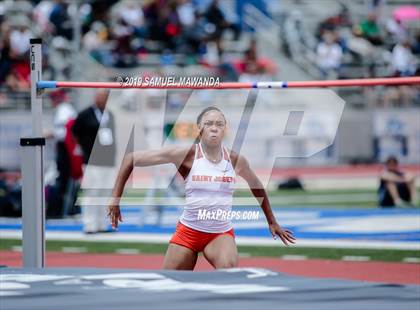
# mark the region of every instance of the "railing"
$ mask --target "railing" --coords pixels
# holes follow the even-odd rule
[[[0,87],[0,109],[9,109],[18,110],[29,109],[30,107],[30,93],[29,89],[26,91],[11,91],[5,87]]]
[[[272,43],[275,48],[279,50],[281,45],[279,33],[280,33],[280,26],[274,22],[274,21],[259,10],[254,6],[250,4],[246,4],[243,9],[244,13],[244,23],[254,29],[258,36],[263,38]]]

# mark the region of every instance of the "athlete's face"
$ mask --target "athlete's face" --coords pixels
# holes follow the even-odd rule
[[[201,132],[201,141],[207,145],[214,146],[220,144],[224,136],[225,132],[226,125],[226,121],[222,113],[216,110],[212,110],[204,114],[199,125],[199,128]]]

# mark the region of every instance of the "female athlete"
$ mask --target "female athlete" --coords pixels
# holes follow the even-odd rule
[[[217,107],[208,107],[201,112],[196,120],[200,132],[197,143],[190,147],[176,146],[171,146],[156,150],[136,151],[125,156],[113,190],[113,200],[109,207],[108,215],[114,230],[122,219],[119,203],[125,185],[132,171],[134,166],[147,166],[171,163],[175,164],[179,172],[185,181],[186,203],[183,213],[177,225],[165,255],[163,269],[193,270],[195,266],[199,252],[203,252],[204,256],[215,269],[236,267],[238,263],[238,254],[231,222],[229,217],[224,216],[231,210],[236,175],[241,176],[248,184],[253,194],[258,200],[267,220],[270,232],[275,240],[278,236],[285,244],[294,243],[295,239],[292,232],[286,229],[282,229],[274,217],[266,191],[244,157],[224,147],[222,143],[225,134],[226,120],[223,113]],[[214,216],[205,216],[209,214]]]

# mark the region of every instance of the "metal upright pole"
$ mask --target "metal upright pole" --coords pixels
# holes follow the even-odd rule
[[[79,8],[79,3],[80,2],[76,1],[70,5],[71,9],[71,14],[73,25],[73,37],[71,53],[72,53],[72,64],[70,72],[70,80],[77,80],[80,75],[81,69],[80,71],[81,65],[79,57],[81,45],[81,32],[82,32],[79,12],[80,6]],[[71,95],[72,102],[79,103],[79,89],[73,89]]]
[[[31,81],[31,101],[32,123],[32,136],[28,138],[21,138],[20,143],[21,149],[22,194],[22,226],[23,266],[41,268],[45,267],[45,208],[44,185],[43,156],[43,148],[46,139],[42,137],[42,90],[37,88],[37,82],[42,80],[42,40],[38,38],[36,39],[30,39],[30,59]]]

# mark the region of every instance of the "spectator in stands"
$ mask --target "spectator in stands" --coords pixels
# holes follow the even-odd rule
[[[332,73],[339,76],[339,71],[341,66],[342,54],[343,54],[342,49],[340,45],[336,43],[336,34],[333,32],[324,32],[323,41],[318,44],[316,52],[317,60],[317,64],[322,74],[323,78],[326,78]]]
[[[191,0],[180,0],[178,3],[177,11],[179,18],[180,24],[182,28],[182,35],[183,51],[188,54],[198,54],[204,50],[205,42],[207,38],[205,27],[205,21],[203,17],[200,17],[199,12],[195,8]]]
[[[84,46],[86,50],[90,51],[94,50],[101,49],[104,45],[109,36],[108,31],[108,30],[105,24],[99,21],[94,21],[90,26],[90,28],[88,32],[84,35],[83,40],[83,46]]]
[[[373,12],[369,13],[366,20],[360,23],[360,25],[361,31],[363,36],[373,44],[376,45],[380,45],[384,42],[382,41],[380,29],[377,23],[377,18],[376,13]]]
[[[354,25],[352,28],[352,34],[347,40],[347,46],[348,50],[352,53],[352,55],[356,57],[356,62],[366,64],[373,62],[373,56],[375,49],[371,42],[364,38],[361,30],[360,25]]]
[[[155,0],[144,6],[143,9],[144,14],[148,31],[148,38],[152,40],[161,42],[163,49],[176,50],[179,46],[182,31],[181,22],[177,11],[178,5],[177,0]]]
[[[317,37],[320,41],[325,31],[336,31],[340,29],[338,28],[345,27],[352,27],[352,23],[348,8],[345,4],[340,3],[341,8],[338,14],[327,18],[320,23],[317,30]]]
[[[397,77],[404,76],[411,76],[415,75],[418,68],[418,61],[411,51],[411,46],[409,40],[405,38],[393,48],[391,62],[391,76]],[[416,86],[402,85],[397,87],[386,87],[383,99],[383,106],[388,107],[392,105],[397,106],[412,106],[418,96],[418,89]]]
[[[128,25],[133,26],[136,30],[140,30],[144,25],[144,19],[143,12],[140,6],[135,1],[127,0],[123,0],[121,4],[119,11],[120,18]]]
[[[266,76],[265,76],[263,71],[259,68],[255,62],[251,62],[246,64],[245,70],[239,77],[239,82],[254,82],[267,80]]]
[[[1,38],[0,81],[11,91],[27,91],[29,88],[30,73],[27,61],[29,46],[29,39],[32,35],[28,27],[29,21],[27,17],[23,15],[18,15],[11,18],[10,23],[6,22],[1,25]]]
[[[274,63],[270,59],[264,58],[259,56],[257,46],[257,41],[254,37],[250,42],[248,49],[244,52],[244,57],[241,62],[237,64],[237,69],[240,74],[239,81],[246,82],[267,80],[271,79],[269,78],[276,73],[277,69]]]
[[[416,33],[414,42],[413,47],[412,49],[414,54],[416,55],[420,55],[420,28]]]
[[[137,49],[141,47],[139,40],[145,38],[147,34],[147,31],[145,26],[144,17],[143,11],[141,5],[135,1],[129,0],[125,0],[120,2],[117,13],[119,18],[126,26],[130,28],[130,34],[132,35],[131,40],[131,44],[133,49]]]
[[[224,32],[229,29],[233,32],[234,36],[234,40],[239,39],[240,35],[240,26],[227,20],[222,10],[219,6],[219,0],[213,0],[205,12],[204,15],[208,23],[207,30],[212,29],[211,33],[209,30],[209,40],[213,41],[216,43],[218,50],[220,56],[223,52],[221,44],[221,39]]]
[[[168,10],[165,23],[165,41],[166,45],[165,47],[171,50],[175,50],[179,47],[180,43],[180,39],[182,34],[182,28],[180,19],[177,10],[178,4],[177,0],[169,1]]]
[[[30,84],[27,79],[20,75],[18,70],[14,67],[9,74],[6,77],[5,85],[10,91],[17,92],[21,92],[28,91],[30,87]]]
[[[399,42],[408,38],[408,32],[401,21],[394,17],[390,17],[386,22],[385,26],[388,37],[388,41],[392,44]]]
[[[54,9],[54,4],[52,1],[46,0],[42,0],[34,7],[33,12],[33,18],[42,33],[47,33],[49,34],[53,32],[53,26],[50,22],[50,17],[53,7]]]
[[[10,46],[10,33],[11,29],[9,23],[3,22],[0,26],[0,63],[0,85],[2,85],[6,82],[7,78],[11,71],[12,67],[12,52]]]
[[[146,26],[148,29],[148,37],[149,39],[158,41],[162,39],[162,28],[163,28],[161,20],[161,8],[166,4],[166,0],[153,0],[143,6],[143,12]]]
[[[196,18],[196,11],[191,1],[192,0],[179,0],[178,3],[177,10],[180,22],[183,28],[191,27],[195,24]]]
[[[402,206],[407,203],[412,206],[416,203],[416,199],[415,176],[402,171],[395,156],[389,156],[385,162],[385,168],[382,172],[380,177],[379,198],[379,205],[382,207],[387,207]]]
[[[411,50],[411,46],[410,42],[408,38],[404,38],[392,49],[392,56],[391,65],[394,76],[412,76],[416,71],[417,66],[418,62],[413,54]]]
[[[107,25],[100,21],[96,21],[91,24],[89,31],[84,35],[83,40],[83,45],[85,49],[89,52],[91,56],[99,62],[107,66],[112,66],[115,64],[115,60],[107,44],[107,40],[109,39],[109,33]]]
[[[33,35],[29,28],[30,22],[27,17],[23,15],[18,15],[20,16],[15,17],[10,35],[10,46],[12,51],[17,57],[22,58],[25,56],[29,49],[29,40]]]
[[[68,8],[69,4],[63,0],[56,0],[50,14],[49,19],[51,23],[54,27],[54,35],[58,36],[62,36],[68,40],[72,40],[73,34],[73,25],[70,17],[68,13]]]
[[[112,50],[112,56],[115,60],[114,65],[118,67],[128,67],[137,65],[137,58],[135,57],[136,53],[135,49],[133,48],[132,41],[134,34],[134,28],[128,24],[121,18],[117,22],[117,24],[112,27],[112,36],[114,40],[114,46]]]
[[[388,0],[368,0],[366,1],[367,5],[367,9],[370,14],[374,14],[376,16],[378,20],[382,20],[382,17],[385,10],[387,4],[386,1]]]

